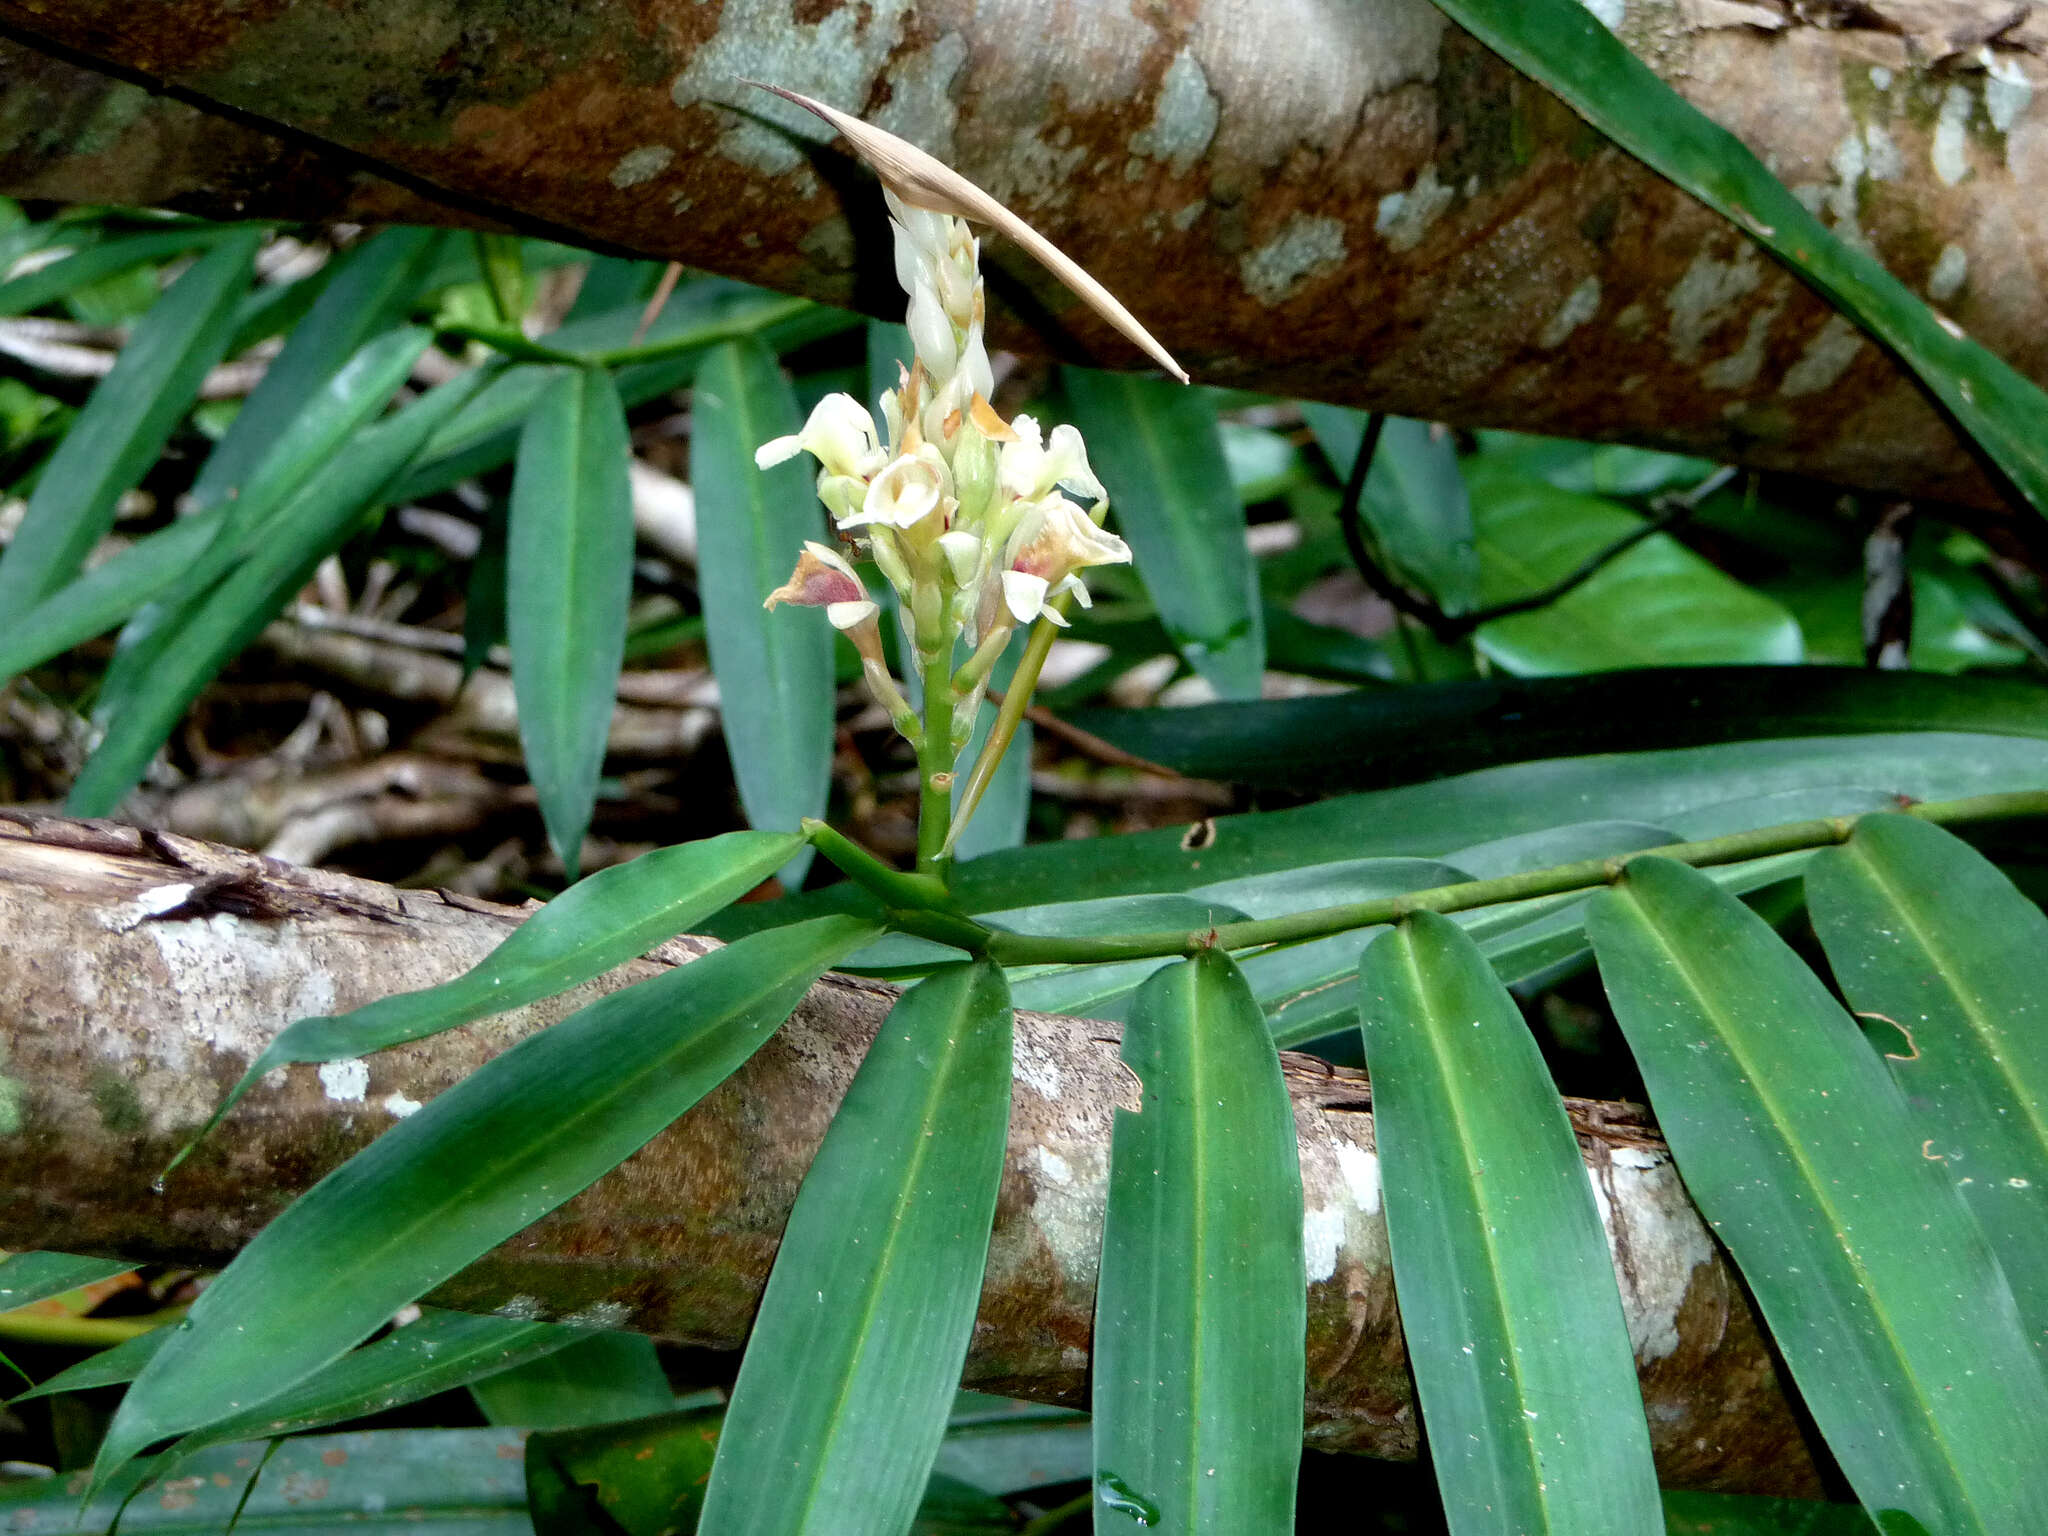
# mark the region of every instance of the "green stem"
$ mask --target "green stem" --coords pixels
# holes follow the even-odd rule
[[[1596,888],[1620,878],[1631,860],[1651,854],[1696,866],[1718,865],[1840,843],[1849,837],[1860,815],[1807,820],[1480,881],[1467,882],[1193,932],[1160,932],[1098,938],[1064,938],[991,931],[987,947],[990,958],[1007,965],[1050,963],[1087,964],[1197,953],[1204,948],[1239,950],[1299,942],[1399,920],[1417,911],[1453,912]],[[2048,815],[2048,791],[2021,791],[1903,807],[1904,813],[1941,825]]]
[[[942,880],[950,866],[949,837],[953,812],[952,789],[956,750],[951,734],[956,699],[941,667],[928,667],[924,692],[925,716],[923,736],[918,749],[921,792],[918,829],[918,870]]]
[[[941,881],[927,873],[907,873],[889,866],[823,822],[807,818],[800,824],[808,842],[846,875],[878,899],[892,928],[979,954],[985,953],[991,931],[962,913]]]
[[[1039,675],[1060,628],[1048,618],[1041,618],[1036,624],[1008,684],[999,710],[960,796],[951,835],[956,838],[972,816],[1013,739],[1036,688]]]
[[[179,1307],[143,1316],[115,1318],[83,1317],[42,1313],[26,1309],[0,1314],[0,1337],[32,1343],[106,1349],[179,1320],[186,1309]]]

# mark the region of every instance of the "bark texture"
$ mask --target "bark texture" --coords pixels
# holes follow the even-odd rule
[[[103,823],[0,819],[0,1249],[52,1248],[211,1265],[223,1263],[292,1198],[391,1124],[507,1045],[608,990],[704,953],[713,941],[686,938],[565,997],[361,1062],[292,1067],[269,1078],[158,1194],[156,1173],[278,1028],[303,1014],[332,1012],[459,974],[493,947],[523,914],[283,865],[233,849]],[[894,992],[881,984],[829,975],[748,1066],[616,1172],[452,1281],[436,1299],[482,1311],[522,1298],[551,1316],[605,1308],[627,1327],[724,1349],[743,1342],[801,1177]],[[1748,1302],[1683,1191],[1663,1144],[1634,1106],[1574,1101],[1570,1107],[1613,1248],[1662,1475],[1671,1485],[1812,1494],[1815,1468]],[[1021,1013],[1009,1152],[967,1383],[1011,1394],[1083,1405],[1111,1120],[1130,1092],[1113,1025]],[[1300,1138],[1309,1272],[1308,1444],[1397,1458],[1416,1454],[1416,1412],[1395,1303],[1363,1075],[1286,1055]]]
[[[595,0],[569,7],[518,0],[164,0],[0,0],[0,28],[177,94],[177,101],[0,58],[0,190],[284,211],[434,217],[418,193],[622,248],[877,312],[898,311],[878,196],[807,115],[735,81],[766,77],[862,114],[934,151],[1004,199],[1101,277],[1204,379],[1451,420],[1667,444],[1862,485],[1988,503],[1992,492],[1903,373],[1736,232],[1622,154],[1418,0],[1165,0],[1144,7],[1069,0]],[[2048,378],[2041,274],[2048,265],[2048,116],[2031,100],[2048,23],[1992,0],[1606,0],[1596,8],[1669,81],[1740,136],[1831,221],[2035,379]],[[995,333],[1002,343],[1115,365],[1136,365],[1133,353],[1015,252],[996,251]],[[185,103],[232,111],[236,123],[208,123]]]

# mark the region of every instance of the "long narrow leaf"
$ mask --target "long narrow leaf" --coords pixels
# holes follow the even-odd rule
[[[490,1429],[411,1430],[345,1433],[285,1440],[266,1458],[266,1446],[248,1443],[212,1448],[184,1463],[164,1486],[123,1504],[139,1485],[170,1470],[165,1457],[132,1467],[80,1507],[80,1478],[67,1476],[0,1486],[0,1524],[39,1536],[105,1536],[119,1516],[119,1530],[151,1536],[221,1536],[231,1528],[240,1536],[287,1533],[291,1536],[531,1536],[518,1435]]]
[[[1400,417],[1387,417],[1364,488],[1359,510],[1397,574],[1426,592],[1449,614],[1464,612],[1477,604],[1480,575],[1470,497],[1460,471],[1456,448],[1449,434],[1428,423]],[[1302,414],[1340,479],[1347,474],[1364,441],[1367,413],[1316,402],[1302,402]]]
[[[820,537],[824,519],[808,472],[795,459],[763,471],[754,464],[755,449],[772,438],[799,430],[796,398],[765,346],[752,340],[721,345],[708,354],[699,370],[693,397],[692,478],[698,506],[700,590],[710,659],[719,682],[723,725],[743,807],[751,824],[766,829],[794,828],[801,818],[822,816],[828,786],[833,712],[832,635],[822,613],[809,609],[763,611],[764,598],[786,579],[805,540]],[[808,847],[784,870],[783,881],[794,889],[811,861]]]
[[[1360,1003],[1390,1244],[1402,1321],[1450,1530],[1457,1536],[1542,1531],[1574,1536],[1637,1536],[1658,1527],[1659,1497],[1646,1420],[1612,1261],[1570,1122],[1529,1029],[1473,940],[1447,918],[1423,912],[1381,937],[1365,952]]]
[[[220,242],[173,284],[137,327],[111,372],[101,381],[44,470],[17,531],[0,560],[0,615],[20,615],[71,579],[114,518],[118,500],[153,463],[227,343],[227,321],[246,284],[260,232],[246,229]]]
[[[1868,251],[1838,238],[1734,136],[1701,114],[1644,65],[1579,0],[1435,0],[1441,10],[1518,68],[1536,77],[1617,144],[1738,225],[1898,356],[1992,459],[2037,512],[2048,513],[2048,449],[2039,425],[2048,416],[2048,396],[2017,371],[1943,322]]]
[[[258,232],[245,225],[215,225],[195,220],[161,231],[138,234],[94,244],[30,273],[0,283],[0,316],[12,317],[35,310],[78,289],[120,275],[146,263],[160,261],[230,240],[247,240]],[[60,239],[44,243],[70,243]]]
[[[296,326],[193,480],[191,495],[195,505],[208,506],[239,497],[258,464],[270,456],[271,443],[298,419],[331,378],[376,335],[403,322],[424,276],[446,236],[440,231],[416,227],[387,230],[337,259],[307,314]]]
[[[1906,816],[1865,818],[1844,846],[1818,854],[1805,880],[1813,921],[1841,989],[1856,1010],[1903,1033],[1885,1058],[1910,1107],[1925,1158],[1935,1159],[1960,1189],[1997,1251],[2028,1331],[2038,1347],[2048,1344],[2048,1000],[2040,987],[2048,959],[2048,918],[1989,861],[1949,832]]]
[[[457,380],[362,433],[348,455],[276,513],[277,537],[259,541],[247,559],[224,578],[175,634],[167,636],[147,689],[136,691],[81,770],[65,803],[71,815],[108,815],[139,777],[184,710],[229,658],[245,648],[309,577],[320,561],[346,540],[435,428],[465,400],[479,381],[473,374]]]
[[[1217,426],[1215,400],[1205,392],[1158,380],[1069,368],[1061,376],[1098,477],[1107,489],[1115,522],[1133,548],[1138,573],[1185,659],[1227,699],[1257,699],[1265,664],[1263,610],[1245,537],[1245,515],[1231,482]]]
[[[623,652],[631,591],[634,532],[629,475],[631,448],[623,408],[608,373],[599,368],[564,371],[541,395],[522,433],[509,510],[506,617],[512,676],[525,759],[551,843],[574,881],[598,786]]]
[[[515,1365],[470,1383],[470,1392],[491,1423],[555,1430],[641,1419],[674,1409],[675,1396],[660,1362],[654,1340],[643,1335],[612,1330],[580,1330],[580,1337],[566,1348]]]
[[[1292,1531],[1301,1438],[1306,1320],[1301,1187],[1292,1108],[1262,1014],[1230,958],[1212,950],[1154,975],[1140,990],[1124,1034],[1121,1058],[1138,1078],[1143,1107],[1115,1115],[1094,1340],[1095,1509],[1098,1532],[1122,1532],[1149,1526],[1190,1536],[1263,1536]]]
[[[384,410],[432,339],[424,329],[404,328],[381,335],[340,364],[290,421],[281,424],[251,468],[221,496],[226,503],[206,551],[185,565],[162,598],[148,605],[129,622],[101,685],[94,716],[104,722],[118,717],[138,695],[158,688],[157,667],[171,638],[202,609],[214,584],[250,555],[257,542],[269,536],[272,516],[324,470],[345,443]],[[66,602],[68,587],[37,610]],[[73,585],[85,586],[91,575]]]
[[[1693,869],[1648,856],[1630,863],[1624,882],[1594,899],[1587,923],[1615,1013],[1632,1047],[1686,1186],[1742,1271],[1821,1431],[1852,1486],[1878,1520],[1897,1510],[1933,1532],[2025,1535],[2048,1528],[2048,1388],[1994,1254],[1939,1163],[1926,1161],[1902,1096],[1841,1006],[1764,922]]]
[[[875,932],[858,919],[828,918],[755,936],[607,997],[494,1059],[336,1170],[266,1227],[208,1289],[126,1396],[102,1446],[95,1476],[100,1482],[153,1441],[204,1426],[288,1389],[365,1337],[395,1311],[600,1178],[726,1078],[773,1033],[821,971]]]
[[[1010,1106],[1012,1011],[1002,971],[985,962],[946,968],[909,990],[886,1019],[829,1130],[792,1213],[733,1394],[700,1527],[705,1536],[898,1536],[916,1512],[945,1428],[973,1324],[1002,1169]]]

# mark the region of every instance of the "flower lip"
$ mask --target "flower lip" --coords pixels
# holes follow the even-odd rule
[[[872,478],[862,510],[840,521],[843,529],[880,523],[905,530],[916,526],[952,499],[951,477],[942,454],[930,444],[921,444],[917,449],[899,456]]]
[[[840,607],[866,603],[872,608],[861,580],[848,562],[836,550],[815,541],[808,541],[788,582],[768,595],[763,606],[771,610],[784,602],[802,606]]]

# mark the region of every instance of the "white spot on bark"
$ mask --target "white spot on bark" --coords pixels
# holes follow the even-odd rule
[[[1588,276],[1574,288],[1537,337],[1538,345],[1545,348],[1554,348],[1562,344],[1578,326],[1593,318],[1598,309],[1601,295],[1601,285],[1597,276]]]
[[[1182,48],[1165,71],[1150,123],[1130,137],[1130,148],[1138,154],[1165,162],[1174,175],[1185,175],[1207,150],[1219,122],[1219,103],[1191,46]]]
[[[746,109],[747,117],[734,116],[721,133],[718,148],[726,157],[769,176],[803,171],[805,182],[815,182],[790,136],[821,143],[833,139],[836,131],[802,108],[741,83],[742,79],[770,81],[857,114],[861,112],[883,65],[900,41],[911,0],[871,0],[869,5],[834,8],[814,24],[793,23],[788,0],[724,0],[714,36],[697,50],[670,90],[678,107],[710,102]]]
[[[1421,241],[1428,228],[1453,200],[1456,190],[1439,182],[1435,166],[1424,167],[1408,191],[1391,193],[1379,200],[1374,228],[1394,250],[1404,252],[1414,249]]]
[[[1714,1246],[1667,1156],[1637,1148],[1616,1147],[1592,1171],[1596,1203],[1612,1248],[1629,1253],[1630,1263],[1618,1276],[1631,1342],[1638,1360],[1646,1363],[1669,1356],[1679,1345],[1678,1319],[1695,1267],[1713,1260]],[[1614,1237],[1617,1219],[1627,1225],[1625,1246]]]
[[[968,55],[968,44],[958,32],[947,32],[927,46],[898,59],[888,73],[892,92],[889,100],[871,117],[874,123],[949,163],[953,158],[958,109],[950,88]]]
[[[1927,280],[1926,290],[1930,298],[1938,302],[1945,302],[1953,298],[1963,285],[1967,276],[1968,263],[1967,254],[1961,246],[1951,243],[1944,246],[1937,258]]]
[[[1097,1264],[1107,1192],[1108,1146],[1105,1142],[1095,1145],[1074,1142],[1060,1158],[1070,1174],[1064,1181],[1044,1177],[1034,1181],[1032,1214],[1062,1276],[1093,1274]]]
[[[1626,18],[1626,0],[1581,0],[1586,9],[1611,31],[1619,31]]]
[[[1340,1207],[1328,1206],[1305,1210],[1303,1237],[1305,1269],[1308,1282],[1312,1284],[1326,1281],[1334,1276],[1346,1228],[1346,1214]]]
[[[1893,72],[1887,67],[1880,65],[1872,65],[1868,72],[1869,79],[1873,87],[1880,92],[1888,92],[1893,84]]]
[[[396,1118],[405,1119],[423,1107],[420,1101],[413,1100],[400,1092],[395,1091],[386,1095],[381,1102],[383,1107]]]
[[[1184,232],[1189,229],[1207,205],[1202,199],[1186,205],[1172,215],[1171,222],[1178,231]]]
[[[650,144],[638,147],[622,155],[609,174],[609,181],[614,187],[622,190],[643,184],[657,176],[674,160],[675,151],[670,145]]]
[[[329,1100],[341,1103],[361,1102],[365,1098],[369,1076],[367,1063],[357,1057],[319,1064],[318,1075]]]
[[[1771,328],[1783,307],[1782,295],[1771,300],[1750,317],[1743,343],[1737,351],[1711,363],[1701,370],[1700,379],[1706,387],[1719,390],[1735,390],[1745,388],[1755,380],[1764,362]]]
[[[1063,1086],[1063,1077],[1057,1057],[1031,1034],[1020,1030],[1016,1035],[1013,1057],[1013,1078],[1023,1082],[1046,1100],[1056,1102],[1060,1099]]]
[[[1950,85],[1944,96],[1932,137],[1931,160],[1934,171],[1944,184],[1955,185],[1969,172],[1966,133],[1973,106],[1973,94],[1966,85],[1959,83]]]
[[[1829,318],[1787,373],[1779,389],[1780,396],[1797,397],[1820,392],[1835,383],[1849,368],[1864,345],[1864,339],[1854,325],[1843,316],[1835,315]]]
[[[1072,1168],[1065,1158],[1041,1145],[1033,1148],[1034,1156],[1043,1175],[1051,1182],[1064,1185],[1072,1182]]]
[[[1883,125],[1873,123],[1865,126],[1863,132],[1866,154],[1867,175],[1874,181],[1891,181],[1903,174],[1905,168],[1904,155]]]
[[[624,1327],[631,1315],[631,1308],[621,1303],[610,1301],[602,1301],[593,1303],[561,1319],[562,1324],[570,1326],[613,1329]]]
[[[1681,363],[1696,363],[1706,341],[1731,315],[1738,301],[1757,288],[1762,276],[1761,267],[1754,247],[1745,242],[1731,261],[1720,261],[1704,250],[1698,254],[1665,299],[1670,316],[1668,335],[1673,356]]]
[[[539,1300],[531,1295],[515,1294],[494,1310],[496,1315],[519,1321],[538,1321],[544,1318],[544,1310]]]
[[[1995,54],[1986,46],[1979,55],[1987,74],[1984,86],[1985,109],[1993,127],[2000,133],[2008,133],[2030,104],[2033,88],[2027,76],[2017,63]]]
[[[1339,1142],[1336,1147],[1336,1155],[1345,1184],[1357,1209],[1367,1216],[1377,1215],[1381,1206],[1381,1187],[1376,1154],[1348,1142]]]

